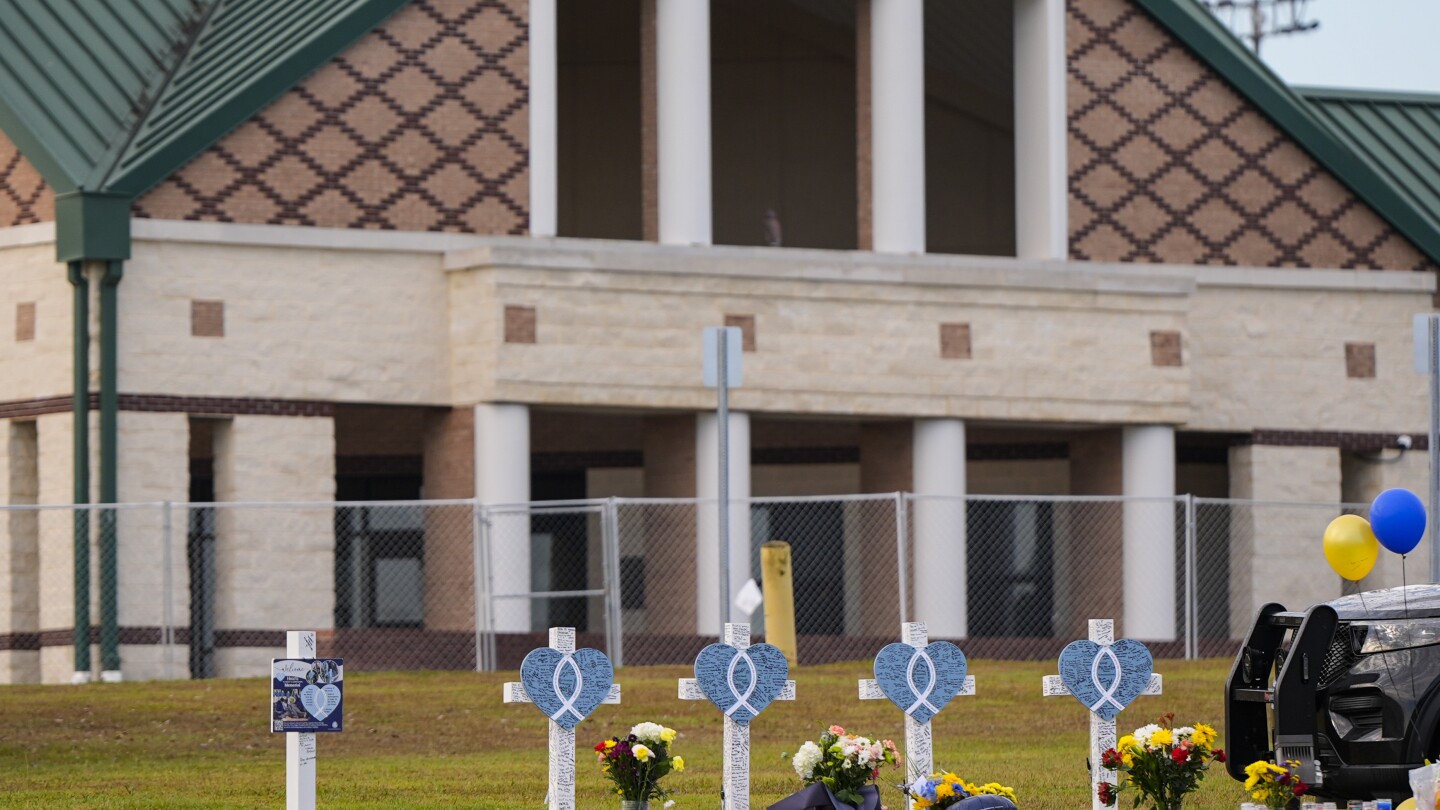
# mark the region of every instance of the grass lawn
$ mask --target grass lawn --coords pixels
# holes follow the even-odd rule
[[[233,808],[284,807],[284,739],[268,732],[268,681],[249,679],[104,685],[0,687],[0,806],[31,808]],[[501,703],[501,684],[517,674],[429,673],[347,673],[345,733],[319,735],[318,802],[324,808],[540,808],[546,790],[546,725],[534,707]],[[1071,698],[1041,698],[1041,676],[1053,672],[1054,662],[970,662],[979,695],[957,699],[934,721],[935,763],[976,781],[1000,781],[1016,788],[1023,810],[1088,809],[1087,712]],[[676,679],[689,675],[685,667],[630,667],[618,671],[624,704],[600,707],[578,730],[577,807],[619,810],[587,749],[643,720],[661,722],[681,732],[673,750],[687,760],[687,770],[666,778],[680,808],[717,808],[721,769],[721,713],[707,702],[678,701]],[[869,675],[867,662],[799,668],[795,703],[775,702],[752,725],[752,806],[760,809],[801,787],[783,753],[815,737],[822,725],[837,723],[853,732],[903,741],[903,714],[887,701],[858,701],[855,680]],[[1156,669],[1165,675],[1165,695],[1139,698],[1118,720],[1122,734],[1166,712],[1175,712],[1177,725],[1204,721],[1221,728],[1223,685],[1229,661],[1158,661]],[[1239,785],[1217,768],[1186,806],[1200,810],[1234,809],[1245,797]],[[899,805],[899,792],[885,787],[881,796],[892,808]],[[898,770],[881,775],[886,786],[902,779]]]

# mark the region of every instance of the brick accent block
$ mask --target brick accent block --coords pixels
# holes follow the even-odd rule
[[[1346,374],[1348,378],[1367,379],[1376,377],[1376,352],[1374,343],[1345,343]]]
[[[197,337],[224,337],[224,302],[209,300],[191,300],[191,335]]]
[[[17,342],[34,341],[36,332],[36,302],[22,302],[16,304],[15,338]]]
[[[1181,333],[1177,331],[1153,331],[1150,333],[1151,361],[1153,366],[1162,367],[1170,366],[1179,367],[1183,365]]]
[[[940,343],[941,357],[945,359],[972,359],[970,323],[941,323],[940,328]]]
[[[511,305],[506,305],[504,313],[504,343],[533,344],[537,343],[537,313],[534,307]]]
[[[756,321],[754,315],[726,314],[724,320],[725,326],[741,328],[742,337],[742,351],[748,353],[756,351]]]

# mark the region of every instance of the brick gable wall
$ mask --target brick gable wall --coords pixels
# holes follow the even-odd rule
[[[0,131],[0,227],[9,227],[54,220],[54,194],[33,165],[21,155],[15,144]]]
[[[1081,260],[1253,266],[1404,270],[1434,269],[1417,249],[1304,152],[1245,99],[1130,0],[1067,0],[1070,256]]]
[[[153,218],[350,228],[523,234],[528,228],[528,0],[415,0],[370,34],[137,201],[134,215]]]

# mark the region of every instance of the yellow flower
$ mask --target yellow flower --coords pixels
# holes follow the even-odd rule
[[[653,757],[653,752],[646,746],[642,744],[636,744],[631,750],[636,759],[642,762],[647,762]]]
[[[684,770],[685,764],[683,757],[677,756],[672,759],[673,765],[673,769],[678,772]]]
[[[1136,738],[1132,735],[1127,734],[1121,737],[1117,743],[1116,747],[1119,752],[1123,753],[1137,747],[1137,743]]]
[[[937,799],[942,799],[954,796],[954,784],[948,781],[943,781],[936,786],[935,790]]]
[[[604,746],[606,750],[612,749],[616,746],[617,742],[613,738],[608,740],[604,741]]]
[[[1210,747],[1216,739],[1218,735],[1215,729],[1207,724],[1197,723],[1194,727],[1195,731],[1191,739],[1198,745]]]
[[[1161,728],[1153,732],[1150,736],[1149,741],[1152,746],[1170,745],[1174,741],[1173,733],[1168,729]]]
[[[677,735],[677,732],[672,728],[665,727],[661,734],[661,738],[662,742],[667,743],[673,742]]]

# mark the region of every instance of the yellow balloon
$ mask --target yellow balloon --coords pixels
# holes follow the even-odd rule
[[[1416,810],[1416,800],[1412,797],[1406,799],[1396,806],[1395,810]]]
[[[1368,521],[1356,515],[1343,515],[1336,518],[1327,526],[1323,538],[1324,555],[1331,566],[1342,578],[1353,581],[1360,581],[1371,571],[1378,557],[1379,544]]]

